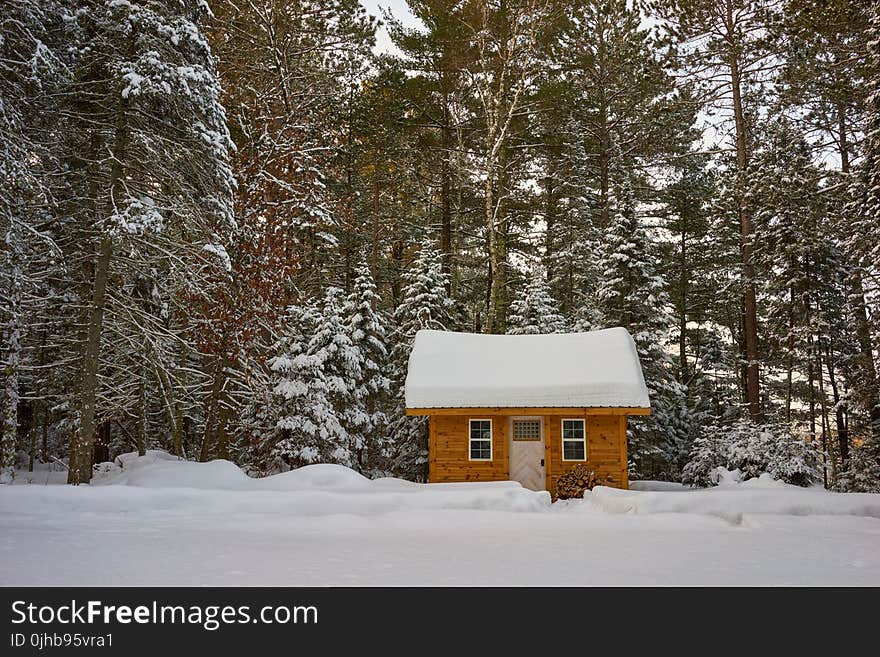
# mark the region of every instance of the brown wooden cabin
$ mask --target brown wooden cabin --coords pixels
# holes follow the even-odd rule
[[[406,383],[406,414],[429,416],[429,482],[453,482],[515,480],[529,489],[555,491],[556,479],[577,463],[586,463],[601,484],[627,489],[627,416],[650,414],[649,398],[634,343],[626,329],[616,328],[593,332],[545,335],[484,335],[422,330],[416,336]]]

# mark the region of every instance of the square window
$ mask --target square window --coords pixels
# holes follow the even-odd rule
[[[541,423],[540,419],[524,419],[520,420],[513,420],[513,440],[518,441],[539,441],[541,438]]]

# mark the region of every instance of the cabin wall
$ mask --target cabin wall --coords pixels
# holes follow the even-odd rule
[[[496,481],[509,479],[508,453],[510,417],[523,415],[520,411],[505,415],[431,415],[430,420],[429,457],[429,482]],[[558,477],[576,465],[577,461],[562,461],[561,419],[582,418],[586,419],[586,466],[595,472],[600,484],[628,489],[626,445],[626,415],[593,415],[574,412],[566,415],[544,415],[544,427],[546,475],[546,490],[554,491]],[[493,419],[493,460],[489,462],[469,461],[469,419]]]
[[[584,418],[586,431],[586,466],[595,473],[599,484],[620,488],[628,488],[626,445],[626,429],[627,417],[623,415],[581,415],[574,414],[565,416],[545,416],[545,440],[548,453],[547,490],[554,491],[558,477],[577,465],[579,461],[563,461],[561,426],[562,419]]]
[[[501,481],[509,479],[507,430],[508,418],[504,416],[490,415],[446,416],[431,416],[430,421],[429,448],[429,482]],[[493,435],[493,461],[469,461],[469,419],[491,419]]]

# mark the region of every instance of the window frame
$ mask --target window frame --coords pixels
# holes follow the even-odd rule
[[[510,438],[511,442],[544,442],[545,438],[543,416],[512,416],[510,419]],[[538,423],[538,439],[523,439],[517,440],[515,437],[515,424],[519,421],[534,421]]]
[[[468,427],[468,461],[483,463],[492,462],[494,458],[494,424],[492,418],[469,418]],[[476,441],[481,442],[486,442],[486,438],[474,438],[472,434],[472,424],[475,422],[489,422],[489,458],[472,458],[472,443]]]
[[[587,446],[586,418],[561,418],[560,422],[561,452],[562,462],[584,462],[588,461]],[[583,445],[583,451],[584,457],[581,459],[570,459],[565,457],[565,446],[566,442],[575,443],[581,442]],[[583,429],[582,433],[583,437],[581,439],[571,438],[565,438],[564,427],[566,422],[580,422]]]

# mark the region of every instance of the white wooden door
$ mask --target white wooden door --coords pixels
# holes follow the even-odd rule
[[[510,479],[519,482],[526,488],[539,491],[546,488],[545,448],[544,444],[543,425],[541,418],[516,418],[511,421],[510,432],[510,452],[509,461]]]

